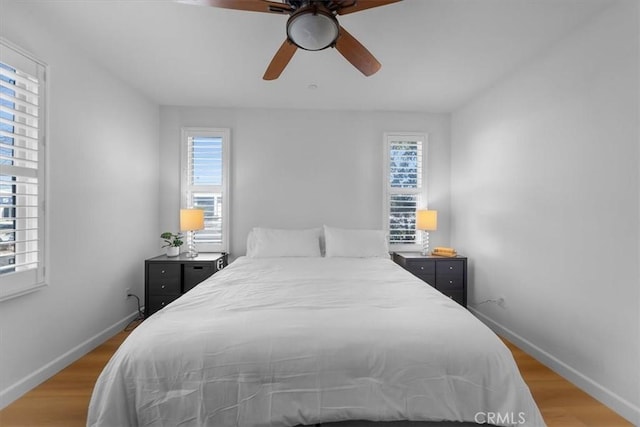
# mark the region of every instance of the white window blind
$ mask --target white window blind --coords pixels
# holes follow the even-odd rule
[[[415,245],[420,243],[421,236],[416,232],[416,211],[425,199],[424,194],[424,147],[426,138],[424,134],[401,133],[403,134],[385,134],[385,163],[384,167],[385,173],[384,218],[388,231],[390,245],[394,245],[397,250],[399,245]]]
[[[0,39],[0,277],[2,281],[0,288],[0,300],[27,292],[44,284],[44,93],[44,80],[45,66]]]
[[[182,162],[182,191],[183,207],[203,209],[205,214],[205,229],[196,232],[194,238],[199,252],[228,252],[228,228],[229,156],[230,133],[229,129],[194,128],[183,128]]]

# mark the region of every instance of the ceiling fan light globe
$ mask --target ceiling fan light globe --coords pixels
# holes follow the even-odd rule
[[[339,34],[339,26],[334,16],[330,13],[325,13],[322,11],[315,11],[308,9],[295,14],[290,17],[287,26],[287,36],[295,45],[303,49],[313,51],[321,50],[331,46],[334,44]]]

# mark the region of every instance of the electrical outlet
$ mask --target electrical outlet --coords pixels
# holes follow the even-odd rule
[[[130,290],[130,288],[126,288],[125,293],[125,299],[128,299],[131,293]]]
[[[504,297],[500,297],[497,301],[497,305],[503,308],[504,308],[506,304],[505,305],[505,301]]]

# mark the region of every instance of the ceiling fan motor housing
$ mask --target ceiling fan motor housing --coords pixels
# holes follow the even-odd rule
[[[288,39],[301,49],[315,51],[322,50],[328,47],[334,46],[339,34],[339,24],[333,12],[323,5],[315,2],[311,2],[296,10],[289,18],[287,24],[287,35]]]

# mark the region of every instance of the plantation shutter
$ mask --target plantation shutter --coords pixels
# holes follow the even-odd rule
[[[0,275],[3,283],[0,287],[0,299],[23,293],[44,283],[44,79],[45,66],[0,42]]]
[[[386,142],[386,210],[385,214],[388,221],[389,244],[415,244],[420,243],[420,237],[416,231],[416,211],[421,205],[423,190],[423,151],[424,135],[386,135]]]
[[[228,130],[204,129],[184,129],[184,136],[185,142],[183,160],[184,171],[182,188],[184,201],[184,207],[204,209],[205,230],[196,231],[194,237],[198,250],[202,252],[224,252],[228,251],[227,226],[228,218],[226,214],[228,210],[226,195],[228,191],[228,144],[229,134]]]

